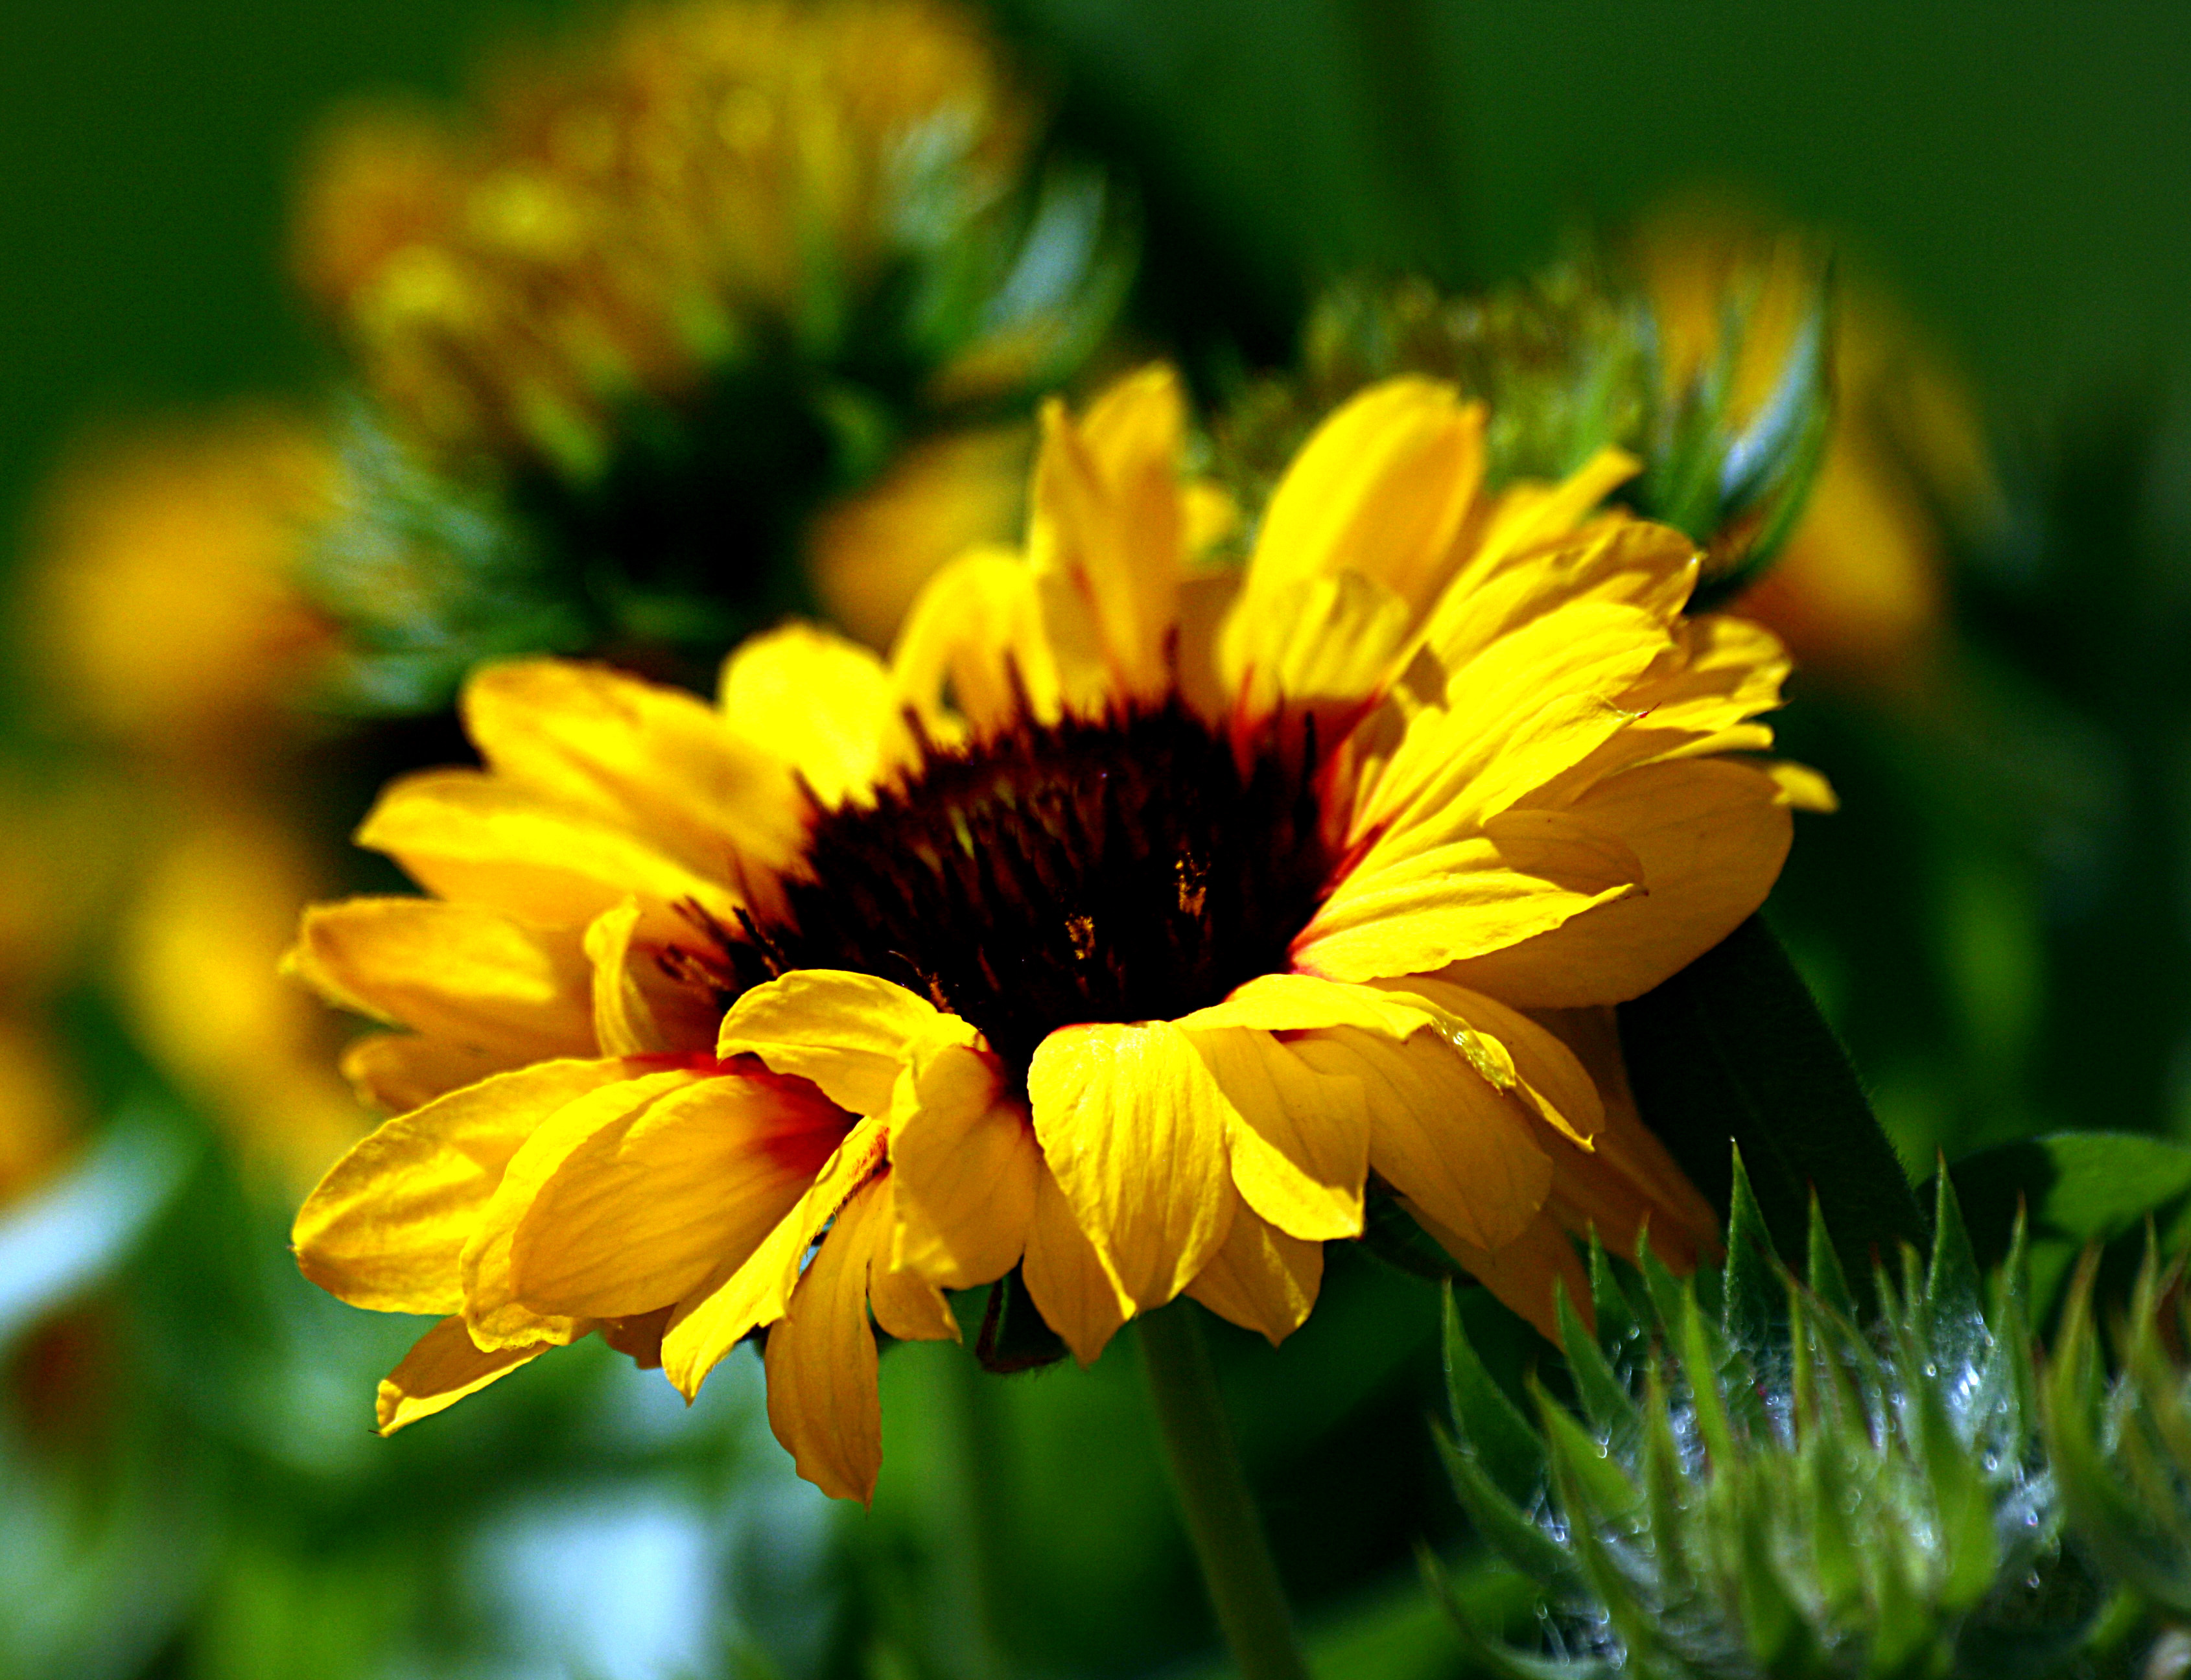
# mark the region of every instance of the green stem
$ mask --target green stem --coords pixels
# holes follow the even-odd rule
[[[1183,1301],[1138,1321],[1141,1358],[1172,1476],[1210,1597],[1243,1680],[1310,1680],[1288,1605],[1232,1440],[1195,1306]]]

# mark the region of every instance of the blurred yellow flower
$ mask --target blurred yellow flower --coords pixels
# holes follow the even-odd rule
[[[83,1119],[83,1098],[60,1035],[49,1018],[51,997],[80,962],[88,929],[113,890],[118,849],[114,842],[116,810],[110,791],[78,778],[31,774],[20,766],[9,771],[0,796],[9,819],[0,829],[0,1207],[30,1189],[66,1158],[77,1142]]]
[[[714,371],[792,343],[821,362],[907,261],[947,247],[1011,191],[1022,176],[1033,127],[972,14],[936,0],[689,0],[634,10],[606,37],[561,55],[505,68],[477,128],[462,131],[422,116],[381,112],[335,131],[310,175],[299,217],[296,266],[357,352],[368,386],[425,440],[457,457],[542,463],[581,481],[601,471],[634,401],[691,403]],[[977,335],[966,358],[994,355],[998,341]]]
[[[361,1129],[367,1116],[327,1068],[338,1039],[323,1014],[277,973],[299,908],[327,890],[330,874],[301,823],[277,815],[309,726],[299,703],[333,649],[331,628],[304,603],[297,580],[299,556],[339,495],[339,466],[327,443],[298,421],[270,412],[244,411],[104,444],[65,470],[54,492],[29,582],[25,622],[41,639],[28,652],[48,674],[46,698],[62,728],[90,732],[125,761],[130,797],[104,808],[105,844],[128,860],[113,909],[121,996],[149,1053],[230,1132],[242,1151],[287,1184],[309,1184]]]
[[[364,1130],[369,1116],[331,1068],[341,1036],[326,1014],[279,971],[299,908],[326,890],[328,871],[298,829],[241,800],[202,797],[184,789],[136,869],[133,891],[118,926],[117,960],[122,998],[146,1051],[226,1129],[238,1153],[287,1187],[310,1185]]]
[[[1772,569],[1742,596],[1742,609],[1784,635],[1801,663],[1831,676],[1875,681],[1907,680],[1913,659],[1939,628],[1944,607],[1943,508],[1982,512],[1995,494],[1986,448],[1967,396],[1880,292],[1837,275],[1833,348],[1835,424],[1801,516]],[[1732,319],[1742,333],[1733,367],[1732,424],[1756,416],[1772,395],[1825,266],[1817,240],[1710,202],[1672,208],[1647,223],[1632,248],[1656,310],[1666,376],[1676,389],[1697,376],[1719,352]]]
[[[1034,444],[1030,427],[1007,426],[943,435],[910,447],[872,486],[822,510],[808,538],[809,567],[821,605],[828,618],[872,646],[887,646],[921,585],[946,562],[979,544],[1006,541],[1023,523],[1027,464]]]
[[[1155,367],[1119,382],[1080,417],[1044,410],[1025,552],[983,550],[956,560],[922,592],[890,661],[800,624],[748,641],[725,664],[719,706],[585,664],[528,661],[475,675],[464,711],[486,768],[425,772],[390,786],[360,832],[436,897],[355,900],[308,916],[294,965],[333,999],[409,1030],[361,1044],[350,1071],[401,1113],[350,1153],[306,1201],[294,1233],[306,1275],[361,1307],[446,1315],[381,1389],[380,1424],[396,1428],[590,1330],[664,1367],[688,1396],[740,1339],[765,1331],[771,1421],[805,1475],[833,1494],[868,1497],[879,1462],[874,1336],[956,1338],[944,1293],[1017,1273],[1041,1316],[1085,1362],[1130,1318],[1183,1294],[1277,1341],[1310,1313],[1327,1240],[1360,1235],[1373,1185],[1386,1185],[1460,1260],[1542,1326],[1557,1277],[1586,1297],[1567,1233],[1591,1226],[1625,1252],[1642,1229],[1676,1265],[1714,1242],[1714,1216],[1633,1113],[1605,1013],[1713,946],[1766,896],[1816,777],[1756,761],[1786,662],[1770,633],[1734,618],[1682,616],[1698,569],[1687,538],[1595,506],[1631,464],[1610,451],[1568,482],[1483,487],[1483,409],[1421,378],[1375,385],[1327,420],[1276,488],[1243,572],[1199,564],[1207,498],[1181,476],[1185,409],[1175,376]]]
[[[44,669],[51,694],[75,720],[132,746],[163,755],[228,759],[256,755],[290,736],[286,711],[331,643],[331,628],[305,605],[296,578],[297,555],[336,495],[337,465],[332,448],[302,424],[272,413],[245,412],[96,446],[62,472],[48,500],[24,616],[40,639],[31,654]]]

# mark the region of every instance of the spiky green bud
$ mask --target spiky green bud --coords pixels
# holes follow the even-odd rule
[[[1446,1340],[1455,1432],[1443,1444],[1456,1491],[1487,1544],[1540,1584],[1553,1616],[1551,1654],[1526,1654],[1464,1630],[1482,1663],[1505,1677],[1933,1677],[2126,1673],[2143,1614],[2120,1586],[2173,1615],[2191,1575],[2191,1432],[2182,1374],[2162,1357],[2156,1331],[2131,1335],[2123,1374],[2102,1401],[2088,1320],[2072,1317],[2056,1362],[2035,1384],[2018,1239],[2009,1262],[1985,1288],[1944,1174],[1928,1259],[1904,1248],[1899,1275],[1878,1275],[1876,1317],[1860,1325],[1831,1241],[1814,1210],[1806,1279],[1777,1260],[1738,1162],[1726,1265],[1679,1282],[1647,1253],[1633,1273],[1591,1250],[1592,1301],[1564,1309],[1568,1396],[1534,1385],[1532,1417],[1496,1385],[1450,1310]],[[2132,1308],[2136,1323],[2156,1324],[2149,1286]],[[2113,1554],[2135,1546],[2141,1576]]]

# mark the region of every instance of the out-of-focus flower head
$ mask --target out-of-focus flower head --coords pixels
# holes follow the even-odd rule
[[[270,412],[247,411],[107,441],[62,471],[33,561],[23,626],[42,638],[26,652],[48,676],[41,702],[60,732],[90,736],[111,752],[131,783],[128,800],[106,800],[99,848],[45,846],[44,886],[26,886],[24,896],[53,897],[53,880],[99,878],[83,860],[106,851],[128,861],[112,885],[113,964],[123,1003],[147,1052],[256,1160],[284,1181],[310,1181],[356,1132],[364,1116],[327,1067],[337,1034],[277,971],[296,908],[326,889],[333,871],[316,865],[309,820],[285,811],[283,785],[315,726],[303,703],[323,682],[336,646],[333,626],[301,594],[298,559],[338,507],[344,483],[334,449],[301,421]],[[25,804],[50,829],[69,807],[44,797]]]
[[[300,1212],[295,1238],[306,1275],[359,1307],[445,1315],[380,1390],[384,1429],[433,1413],[554,1347],[596,1332],[692,1392],[742,1339],[765,1330],[771,1420],[804,1474],[832,1493],[867,1497],[879,1464],[874,1336],[958,1338],[942,1290],[995,1285],[977,1352],[998,1368],[1100,1351],[1126,1321],[1184,1295],[1277,1342],[1312,1310],[1328,1240],[1362,1237],[1372,1213],[1408,1219],[1548,1331],[1557,1281],[1581,1282],[1570,1233],[1593,1227],[1625,1253],[1642,1233],[1681,1264],[1716,1242],[1714,1216],[1635,1112],[1608,1006],[1653,988],[1750,915],[1776,877],[1815,775],[1761,760],[1786,661],[1769,632],[1723,616],[1685,617],[1697,554],[1682,533],[1596,507],[1634,464],[1610,451],[1566,481],[1486,486],[1483,407],[1420,377],[1377,384],[1325,420],[1278,482],[1243,568],[1208,563],[1216,504],[1185,472],[1187,413],[1176,377],[1158,367],[1120,381],[1081,415],[1045,407],[1024,550],[976,550],[930,580],[890,660],[797,624],[748,641],[725,664],[718,705],[589,663],[521,660],[475,674],[463,709],[485,768],[428,772],[391,784],[360,832],[435,896],[350,900],[307,917],[294,965],[332,999],[405,1030],[361,1040],[348,1071],[396,1115],[333,1167]]]
[[[1987,447],[1970,399],[1949,367],[1886,293],[1841,264],[1835,269],[1830,364],[1835,421],[1802,508],[1774,560],[1744,595],[1744,610],[1778,629],[1805,665],[1852,680],[1893,679],[1938,630],[1944,606],[1945,547],[1957,527],[1978,527],[1995,516],[1998,494]],[[1730,424],[1749,426],[1774,402],[1791,360],[1801,356],[1826,259],[1818,237],[1717,203],[1677,206],[1643,223],[1629,252],[1652,301],[1665,379],[1678,389],[1716,378],[1725,382]]]
[[[89,730],[130,749],[172,759],[254,758],[295,736],[294,703],[333,646],[333,625],[304,600],[296,576],[299,556],[333,509],[339,470],[333,447],[302,422],[270,412],[242,411],[208,421],[174,424],[94,444],[63,469],[47,502],[22,620],[38,639],[26,652],[65,725]]]
[[[118,857],[114,790],[88,780],[54,775],[51,767],[11,765],[0,773],[0,797],[9,817],[0,834],[0,1206],[30,1187],[68,1155],[80,1136],[83,1099],[50,1014],[53,994],[71,979],[83,954],[88,931],[114,889]]]
[[[529,643],[448,630],[435,702],[480,653],[635,643],[716,646],[808,597],[798,572],[806,521],[823,503],[874,480],[907,441],[1008,417],[1077,368],[1109,322],[1127,274],[1119,225],[1100,177],[1040,159],[1040,112],[1014,85],[976,19],[940,0],[686,0],[633,10],[603,36],[505,65],[469,119],[373,112],[333,132],[311,174],[299,221],[297,268],[342,333],[379,413],[370,424],[416,458],[404,471],[469,487],[500,540],[396,516],[454,562],[450,576],[409,563],[403,588],[428,587],[427,618],[466,615],[469,571],[565,612],[565,623],[535,615]],[[365,477],[362,515],[382,519],[386,464]],[[353,583],[369,543],[350,538],[337,562]]]

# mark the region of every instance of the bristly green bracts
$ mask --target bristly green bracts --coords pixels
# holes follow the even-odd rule
[[[1953,1192],[1942,1174],[1929,1258],[1904,1246],[1895,1272],[1879,1267],[1877,1316],[1863,1324],[1815,1205],[1804,1279],[1775,1258],[1738,1159],[1726,1265],[1679,1282],[1648,1251],[1634,1271],[1591,1250],[1591,1301],[1561,1304],[1568,1394],[1530,1380],[1533,1419],[1494,1381],[1448,1299],[1445,1345],[1454,1432],[1439,1438],[1456,1493],[1485,1542],[1541,1587],[1546,1608],[1538,1649],[1524,1653],[1457,1621],[1477,1660],[1504,1677],[1847,1676],[1851,1677],[2132,1674],[2156,1632],[2191,1613],[2191,1390],[2162,1324],[2183,1322],[2177,1292],[2149,1250],[2108,1382],[2093,1326],[2094,1265],[2081,1270],[2051,1358],[2034,1361],[2019,1227],[2012,1256],[1989,1285],[1981,1279]]]

